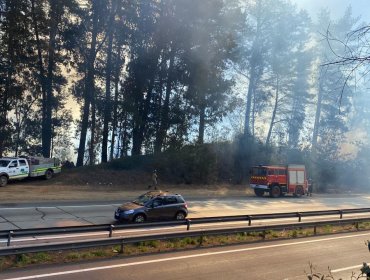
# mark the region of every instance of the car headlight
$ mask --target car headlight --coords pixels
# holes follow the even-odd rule
[[[126,215],[134,213],[134,210],[128,210],[123,212],[125,213],[123,214],[127,214]]]

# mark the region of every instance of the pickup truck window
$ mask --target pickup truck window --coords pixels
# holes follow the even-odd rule
[[[11,160],[0,160],[0,167],[7,167],[10,161]]]
[[[19,165],[22,166],[27,166],[27,164],[25,160],[19,160]]]
[[[14,162],[13,160],[9,166],[9,168],[19,167],[18,166],[18,162],[15,160]]]

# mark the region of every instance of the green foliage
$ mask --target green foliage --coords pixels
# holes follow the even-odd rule
[[[16,264],[22,266],[28,264],[30,264],[32,260],[29,255],[25,254],[19,254],[21,255],[16,255]]]
[[[366,186],[369,147],[366,143],[353,143],[359,150],[357,158],[344,161],[343,145],[350,127],[356,125],[364,133],[363,140],[369,133],[369,113],[368,98],[354,95],[354,83],[339,65],[317,67],[345,50],[340,42],[346,41],[346,36],[359,22],[350,9],[338,20],[331,19],[328,11],[322,10],[316,23],[312,24],[307,13],[289,1],[277,0],[253,1],[222,0],[154,1],[103,0],[99,1],[3,0],[0,9],[0,154],[49,154],[71,160],[73,149],[71,125],[76,118],[76,139],[80,141],[78,152],[78,165],[98,163],[97,155],[102,155],[103,162],[117,158],[125,159],[112,161],[106,168],[131,170],[140,169],[147,171],[157,169],[165,181],[180,183],[248,182],[248,169],[255,164],[305,163],[317,190],[324,191],[355,184]],[[212,129],[227,126],[222,138],[234,143],[212,143]],[[245,111],[245,118],[236,117],[232,125],[224,124],[231,112],[235,114],[235,107]],[[330,46],[317,33],[324,34],[330,24],[330,33],[338,39]],[[69,111],[68,106],[80,108],[81,118]],[[350,47],[353,52],[367,49]],[[240,75],[248,81],[238,83]],[[347,86],[339,87],[344,79]]]
[[[153,164],[154,158],[154,156],[152,155],[136,155],[138,156],[125,157],[125,158],[113,160],[105,165],[107,168],[111,168],[117,170],[122,170],[143,169],[148,169],[148,171]]]
[[[69,253],[66,257],[66,259],[71,261],[75,260],[79,260],[81,256],[81,254],[77,252],[73,252]]]
[[[98,250],[100,251],[95,251],[91,252],[91,255],[97,257],[102,257],[107,256],[107,252],[106,252],[103,250]]]
[[[189,184],[196,183],[211,183],[218,180],[218,171],[223,174],[231,171],[227,170],[221,171],[219,168],[223,167],[223,163],[221,155],[217,155],[213,145],[202,145],[186,146],[179,150],[171,150],[155,155],[151,155],[133,156],[121,159],[114,160],[106,165],[107,168],[130,170],[135,169],[143,170],[150,172],[155,169],[158,170],[159,176],[159,180],[170,182],[183,183]]]

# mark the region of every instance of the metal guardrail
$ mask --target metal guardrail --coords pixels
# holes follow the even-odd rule
[[[299,228],[308,228],[312,227],[315,235],[317,234],[316,227],[328,225],[336,225],[355,224],[358,231],[359,229],[359,222],[370,222],[370,217],[365,218],[331,220],[312,222],[301,222],[289,224],[270,225],[260,226],[252,226],[232,228],[217,229],[205,230],[189,231],[177,233],[156,234],[136,237],[128,237],[124,238],[120,237],[116,237],[100,239],[93,239],[85,241],[77,241],[66,242],[47,244],[29,245],[17,247],[7,247],[0,250],[0,256],[7,256],[19,254],[53,251],[82,249],[96,247],[112,246],[119,245],[120,247],[120,252],[123,253],[124,247],[127,244],[157,240],[167,240],[190,237],[199,237],[199,245],[202,245],[204,235],[205,236],[209,236],[233,234],[242,233],[261,232],[263,239],[267,232],[273,230],[291,230]]]
[[[298,218],[298,222],[301,222],[303,217],[304,217],[338,215],[341,220],[344,214],[366,213],[370,213],[370,208],[356,208],[352,209],[328,210],[313,211],[276,213],[268,214],[241,215],[231,216],[223,216],[199,218],[188,219],[181,221],[155,222],[156,223],[129,224],[116,224],[90,225],[80,226],[58,227],[45,228],[23,229],[0,231],[0,238],[7,239],[7,246],[10,246],[12,238],[31,236],[43,236],[61,234],[87,233],[96,232],[107,232],[110,238],[112,236],[114,231],[119,230],[154,227],[169,226],[178,226],[185,225],[189,231],[191,226],[191,225],[200,224],[220,222],[227,222],[248,221],[248,226],[252,226],[252,221],[269,219],[292,218]]]

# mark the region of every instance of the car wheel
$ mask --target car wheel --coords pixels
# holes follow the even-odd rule
[[[48,180],[52,178],[53,176],[53,171],[49,169],[49,171],[48,169],[45,173],[45,179]]]
[[[280,197],[281,193],[281,190],[279,186],[277,185],[275,185],[271,187],[270,191],[270,195],[271,197],[276,198]]]
[[[184,220],[185,218],[186,217],[184,212],[182,211],[180,211],[176,213],[175,218],[177,220]]]
[[[256,195],[256,196],[261,197],[264,195],[264,190],[258,189],[254,189],[254,191]]]
[[[8,182],[8,178],[6,176],[2,175],[1,177],[0,175],[0,187],[5,187],[6,186]]]
[[[133,220],[135,223],[141,223],[145,222],[145,216],[143,214],[139,214],[135,216]]]

